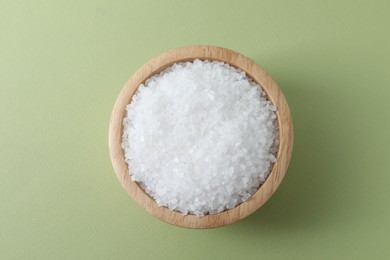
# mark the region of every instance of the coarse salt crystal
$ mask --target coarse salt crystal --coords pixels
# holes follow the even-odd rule
[[[145,83],[140,85],[127,108],[127,115],[123,122],[124,130],[122,145],[132,180],[137,182],[159,205],[186,214],[194,214],[200,217],[206,214],[213,214],[235,207],[249,198],[265,180],[270,171],[272,164],[276,162],[276,154],[279,142],[276,115],[277,108],[268,100],[265,92],[242,71],[222,62],[193,60],[193,62],[176,63],[159,74],[151,77]]]

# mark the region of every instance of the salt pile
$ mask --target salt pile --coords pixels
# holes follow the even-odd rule
[[[127,115],[124,121],[123,147],[132,180],[137,182],[159,205],[186,214],[194,214],[198,216],[217,213],[232,208],[248,199],[265,180],[273,164],[276,160],[275,156],[279,142],[276,115],[276,108],[267,98],[265,92],[242,71],[222,62],[196,60],[192,62],[176,63],[159,74],[152,77],[139,87],[131,102],[127,107]]]

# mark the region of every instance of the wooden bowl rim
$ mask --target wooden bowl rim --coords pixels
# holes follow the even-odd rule
[[[280,184],[286,172],[291,157],[293,142],[293,130],[291,114],[285,97],[275,82],[264,69],[248,58],[241,54],[225,48],[215,46],[195,45],[175,49],[164,53],[146,63],[132,75],[121,91],[115,103],[111,116],[109,126],[109,148],[112,164],[118,178],[124,188],[133,200],[151,215],[161,220],[174,225],[189,228],[212,228],[226,225],[242,219],[251,214],[263,205],[272,195]],[[126,107],[141,83],[175,63],[185,61],[191,61],[196,59],[222,61],[242,70],[251,78],[262,87],[269,99],[277,108],[277,116],[279,127],[279,147],[277,155],[277,160],[266,180],[248,200],[232,209],[215,214],[198,217],[194,215],[184,215],[178,212],[170,210],[165,207],[159,207],[155,201],[139,187],[138,183],[132,181],[125,162],[123,150],[121,145],[123,132],[123,120],[126,115]]]

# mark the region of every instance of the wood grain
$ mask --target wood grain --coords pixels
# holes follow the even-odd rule
[[[245,218],[263,205],[273,194],[281,182],[288,168],[293,146],[293,130],[291,114],[285,97],[273,79],[258,65],[247,57],[228,49],[214,46],[189,46],[166,52],[146,63],[129,79],[120,93],[114,106],[109,125],[109,147],[112,163],[117,176],[123,187],[136,203],[152,215],[161,220],[174,225],[190,228],[213,228],[229,224]],[[165,207],[158,207],[155,201],[142,190],[137,183],[132,181],[129,174],[121,145],[123,132],[123,120],[126,114],[126,106],[131,100],[139,85],[148,78],[177,62],[194,60],[194,59],[222,61],[242,70],[262,87],[267,94],[269,99],[277,108],[277,113],[280,135],[280,141],[277,159],[267,179],[253,196],[243,203],[232,209],[217,214],[198,217],[191,215],[184,216],[178,212],[172,211]]]

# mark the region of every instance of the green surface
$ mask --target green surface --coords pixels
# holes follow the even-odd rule
[[[390,215],[390,159],[390,101],[390,1],[107,1],[0,1],[0,7],[0,259],[256,259],[389,259]],[[175,227],[154,219],[133,202],[118,182],[110,162],[107,141],[109,117],[116,98],[127,79],[144,63],[154,56],[171,49],[192,44],[218,45],[238,51],[256,61],[270,73],[284,92],[293,114],[295,133],[293,157],[286,177],[273,197],[257,212],[241,222],[226,227],[209,230],[192,230]]]

